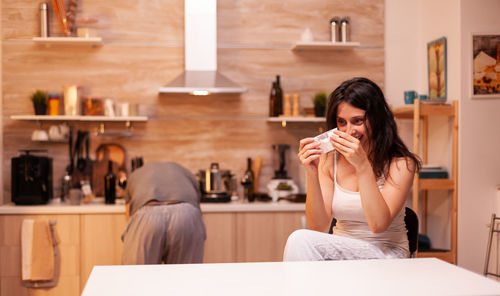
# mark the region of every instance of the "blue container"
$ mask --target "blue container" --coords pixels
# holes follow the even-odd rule
[[[412,91],[405,91],[404,94],[404,100],[405,104],[410,104],[408,105],[414,104],[414,100],[418,97],[418,95],[416,91],[410,90]]]

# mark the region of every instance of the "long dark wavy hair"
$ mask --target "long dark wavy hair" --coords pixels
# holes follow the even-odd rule
[[[412,153],[408,149],[398,135],[397,127],[394,116],[387,103],[381,89],[373,82],[367,78],[357,77],[344,82],[333,91],[329,96],[326,115],[326,123],[329,130],[337,127],[337,118],[338,106],[342,103],[347,103],[355,107],[365,111],[365,121],[368,121],[367,131],[370,141],[370,152],[368,156],[373,168],[375,174],[378,179],[382,176],[389,177],[389,168],[392,161],[397,157],[404,157],[407,161],[412,160],[416,165],[419,171],[422,162]]]

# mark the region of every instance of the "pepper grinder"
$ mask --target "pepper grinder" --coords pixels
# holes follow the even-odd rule
[[[341,37],[341,41],[344,42],[348,42],[350,38],[349,37],[349,17],[345,17],[341,19],[340,23]]]
[[[293,109],[292,116],[297,117],[300,115],[299,94],[295,93],[293,95]]]
[[[283,116],[291,116],[291,107],[290,94],[285,94],[284,97],[283,112]]]
[[[339,41],[339,36],[338,32],[339,28],[339,19],[338,17],[334,17],[330,20],[331,38],[331,42],[335,43]]]

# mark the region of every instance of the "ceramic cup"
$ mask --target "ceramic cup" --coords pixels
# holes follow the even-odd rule
[[[428,99],[427,95],[419,95],[419,97],[420,101],[427,100]]]
[[[416,91],[410,90],[404,92],[404,100],[405,104],[413,104],[415,99],[419,96],[418,95]]]
[[[47,132],[46,131],[42,129],[37,129],[39,130],[34,130],[31,137],[32,141],[47,141],[49,140],[49,136]]]

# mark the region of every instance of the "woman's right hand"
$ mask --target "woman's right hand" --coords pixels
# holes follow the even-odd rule
[[[301,163],[305,168],[308,173],[317,174],[318,170],[319,159],[323,151],[319,147],[320,143],[316,141],[312,138],[305,138],[300,140],[298,157]]]

